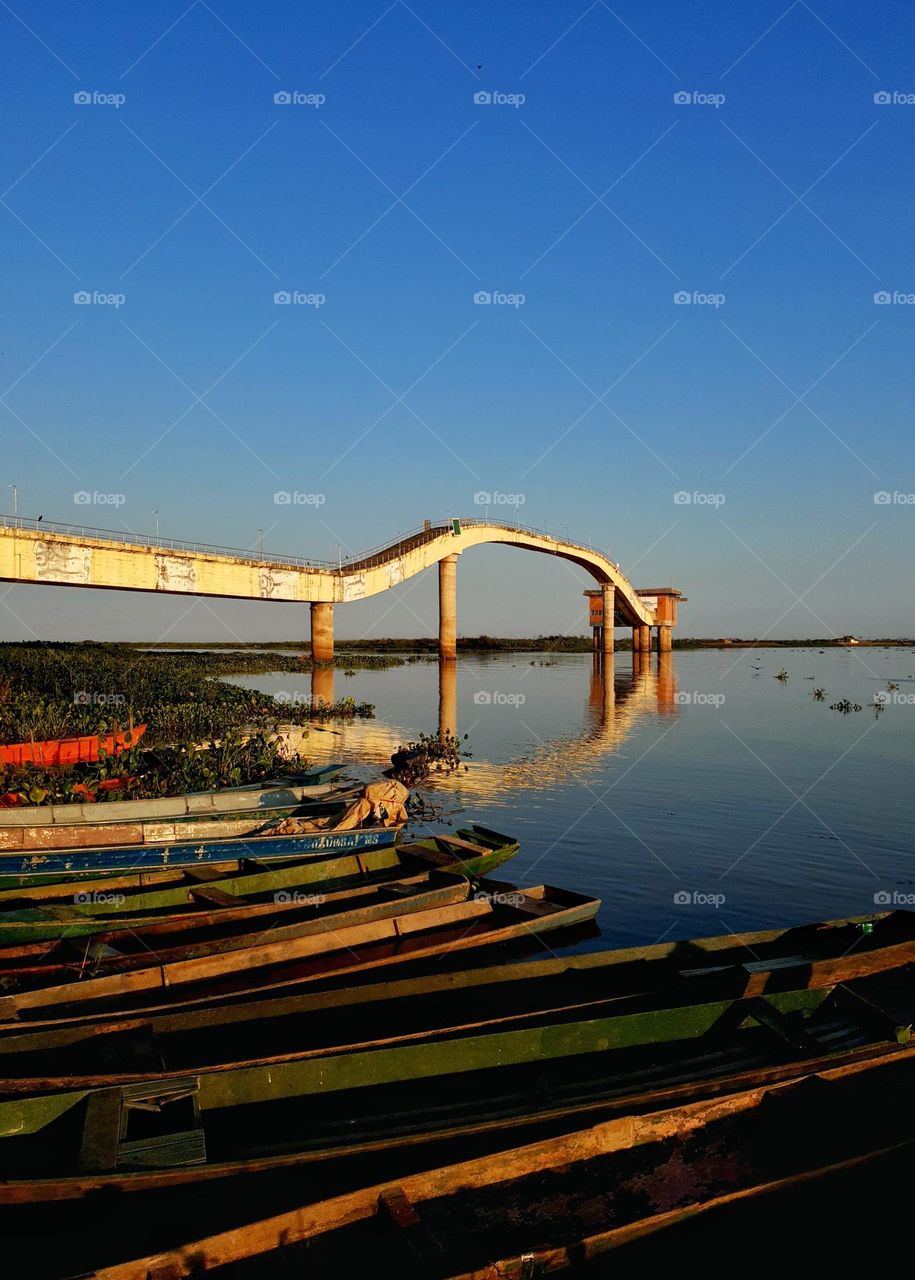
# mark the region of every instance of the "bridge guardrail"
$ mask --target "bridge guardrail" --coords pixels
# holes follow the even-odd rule
[[[403,554],[439,537],[452,526],[452,518],[433,521],[399,535],[397,541],[381,544],[364,553],[332,561],[270,553],[261,557],[252,550],[176,539],[157,538],[127,530],[115,530],[55,522],[17,515],[0,515],[0,528],[26,529],[38,533],[46,532],[63,536],[74,536],[104,542],[118,542],[151,550],[186,551],[260,563],[333,572],[357,572],[383,563],[394,555]],[[590,545],[564,537],[559,539],[546,530],[510,521],[471,517],[458,519],[462,527],[494,527],[562,542],[567,546],[602,557],[612,564],[635,597],[638,593],[626,574],[602,551]]]

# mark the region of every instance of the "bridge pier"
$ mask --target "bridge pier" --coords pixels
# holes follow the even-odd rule
[[[456,658],[457,621],[456,612],[456,578],[457,554],[452,554],[439,561],[439,646],[440,658],[448,660]]]
[[[672,628],[668,625],[660,625],[658,628],[658,653],[669,653],[672,649]]]
[[[311,624],[311,655],[314,662],[329,662],[333,660],[334,652],[333,613],[334,607],[332,603],[314,602],[310,604]]]
[[[602,594],[602,605],[601,650],[604,658],[614,653],[614,626],[615,604],[615,586],[611,583],[604,583],[601,588]]]

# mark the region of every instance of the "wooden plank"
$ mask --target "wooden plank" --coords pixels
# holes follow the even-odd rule
[[[206,1164],[206,1151],[205,1134],[201,1128],[120,1143],[118,1157],[118,1167],[127,1170],[134,1168],[176,1168],[196,1166]]]
[[[809,1057],[821,1051],[821,1044],[764,998],[751,998],[745,1007],[747,1014],[760,1024],[777,1035],[795,1050]]]
[[[229,893],[215,885],[208,886],[198,886],[190,890],[193,901],[202,901],[218,907],[237,907],[247,905],[248,900],[240,896]]]
[[[81,1172],[109,1172],[117,1169],[122,1120],[122,1091],[119,1087],[91,1092],[86,1101],[85,1118],[79,1157],[79,1168]]]

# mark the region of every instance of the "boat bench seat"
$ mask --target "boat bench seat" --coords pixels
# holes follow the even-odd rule
[[[220,907],[231,907],[245,905],[246,899],[236,895],[229,893],[215,885],[193,887],[189,892],[194,901],[202,901]]]

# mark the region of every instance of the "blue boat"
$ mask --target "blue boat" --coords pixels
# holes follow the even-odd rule
[[[302,834],[225,839],[176,841],[145,845],[106,846],[102,847],[0,852],[0,882],[14,876],[19,884],[27,884],[30,878],[84,873],[103,874],[111,872],[136,873],[155,869],[212,866],[244,860],[260,863],[380,848],[395,844],[402,828],[393,826],[336,831],[331,830]]]

